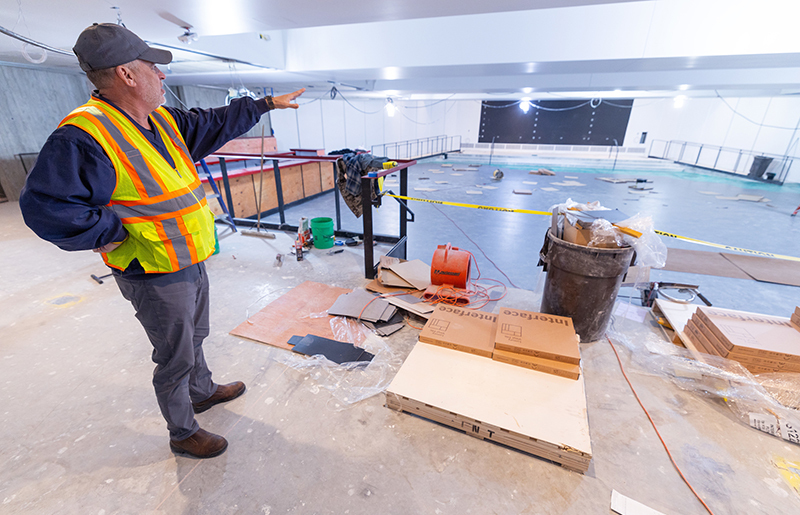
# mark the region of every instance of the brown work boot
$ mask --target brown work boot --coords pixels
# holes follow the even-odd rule
[[[188,438],[183,440],[170,440],[170,448],[176,454],[200,459],[216,457],[224,453],[228,446],[228,442],[224,437],[211,433],[200,428],[198,431]]]
[[[238,397],[244,393],[246,389],[245,383],[238,381],[236,382],[224,385],[218,385],[216,392],[209,398],[201,402],[195,403],[192,404],[194,412],[197,414],[205,411],[217,404],[230,401]]]

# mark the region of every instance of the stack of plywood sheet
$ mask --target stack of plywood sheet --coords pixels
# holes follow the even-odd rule
[[[580,360],[579,337],[575,332],[571,318],[506,308],[501,308],[498,317],[492,357],[495,360],[575,380],[580,377]]]
[[[415,347],[386,391],[387,407],[417,415],[465,432],[472,436],[497,442],[557,463],[566,468],[582,473],[588,469],[592,455],[583,378],[572,380],[538,372],[488,359],[481,356],[420,342]]]
[[[800,328],[792,320],[800,320],[800,310],[796,309],[791,319],[717,308],[711,308],[700,306],[687,324],[685,333],[699,351],[737,361],[753,373],[780,372],[800,373]]]

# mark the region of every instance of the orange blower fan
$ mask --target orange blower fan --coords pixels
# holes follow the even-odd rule
[[[423,298],[453,302],[457,304],[468,304],[470,300],[466,294],[456,290],[466,290],[470,281],[471,254],[447,243],[446,245],[439,245],[434,253],[431,263],[431,285],[426,290]]]

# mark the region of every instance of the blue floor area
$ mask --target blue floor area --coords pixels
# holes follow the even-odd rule
[[[603,206],[618,209],[629,215],[639,214],[652,217],[655,229],[691,238],[760,251],[800,257],[800,216],[790,216],[800,202],[800,184],[781,186],[763,183],[652,159],[630,160],[543,158],[493,157],[490,165],[487,156],[466,156],[450,155],[450,159],[423,161],[409,169],[409,196],[420,198],[498,207],[546,211],[569,198],[577,202],[599,201]],[[538,255],[551,218],[539,215],[497,212],[411,201],[410,206],[417,220],[409,225],[408,258],[429,262],[437,245],[449,242],[473,253],[483,278],[496,279],[510,286],[532,290],[539,288]],[[650,279],[698,284],[702,293],[716,306],[787,317],[800,302],[800,288],[747,280],[653,270]],[[335,216],[334,197],[332,192],[287,210],[287,222],[294,225],[300,217]],[[382,207],[374,211],[376,233],[398,235],[398,206],[394,199],[384,198]],[[614,184],[601,181],[597,177],[644,178],[652,181],[653,190],[646,196],[629,193],[628,183]],[[342,229],[361,232],[362,224],[342,202]],[[668,247],[712,251],[719,250],[671,238],[662,238]],[[735,196],[741,194],[765,196],[769,202],[754,202],[716,199],[716,196]],[[556,176],[531,175],[528,171],[545,168],[556,172]],[[580,182],[585,186],[562,186],[552,184],[570,180]],[[503,179],[493,181],[492,174],[497,168],[503,171]],[[639,292],[624,288],[620,294],[634,296],[635,303]],[[388,184],[385,188],[399,194],[399,186]],[[514,190],[531,190],[531,195],[514,194]],[[482,164],[479,168],[461,171],[470,164]],[[266,218],[269,222],[278,223],[276,214]],[[415,191],[415,188],[434,188],[438,191]],[[497,189],[485,189],[477,186],[491,186]],[[558,191],[545,191],[541,188],[554,188]],[[467,194],[468,189],[482,194]]]

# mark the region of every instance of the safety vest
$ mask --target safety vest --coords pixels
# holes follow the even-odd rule
[[[161,106],[149,116],[175,164],[174,169],[125,115],[103,100],[93,97],[88,102],[68,115],[59,126],[74,125],[91,135],[101,146],[113,164],[116,174],[116,187],[106,208],[112,209],[119,217],[129,235],[124,243],[109,253],[101,254],[107,265],[124,271],[135,257],[147,273],[173,272],[203,261],[213,254],[215,244],[214,217],[207,205],[205,193],[185,143],[172,116]]]

